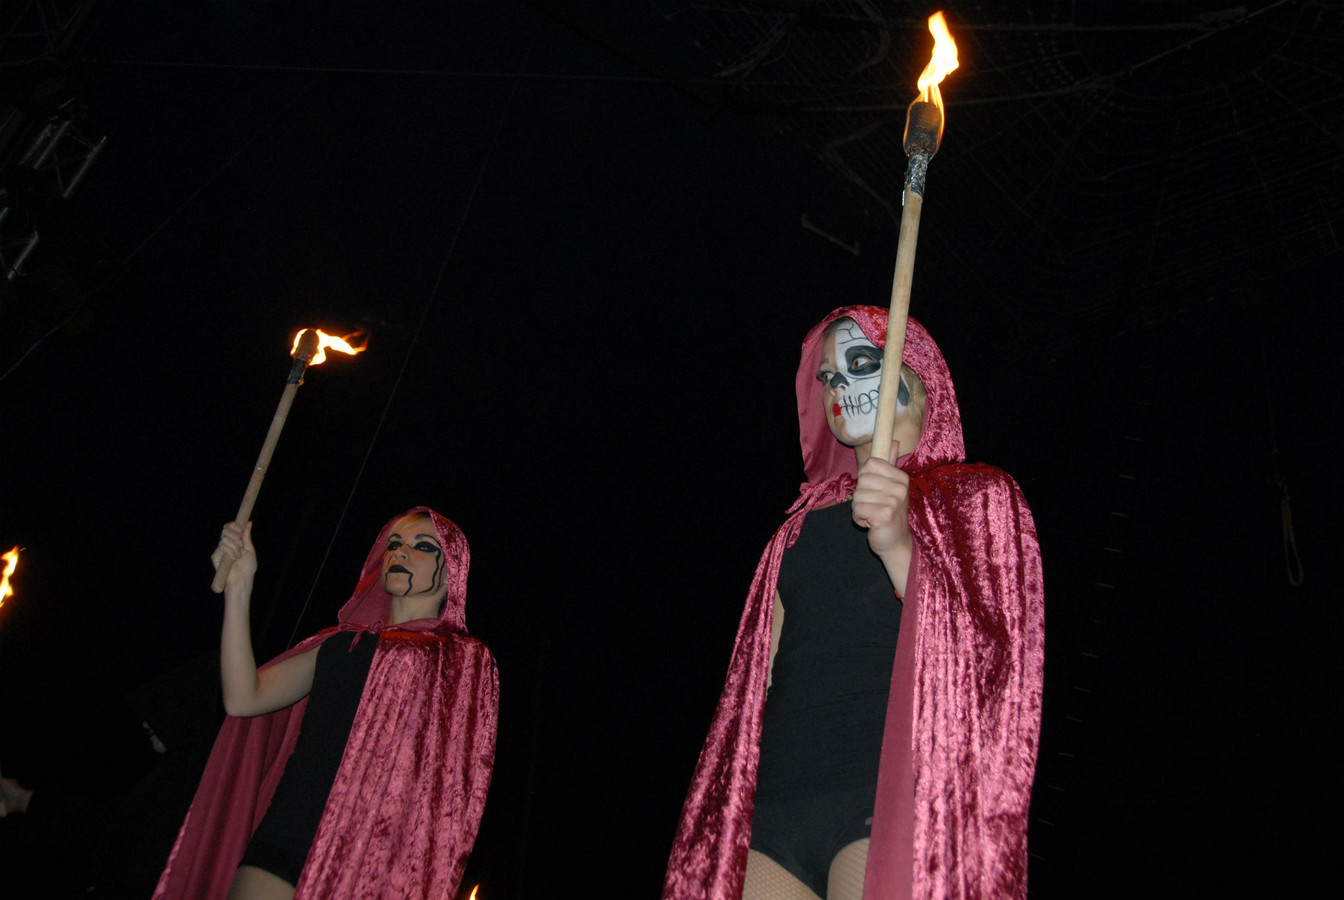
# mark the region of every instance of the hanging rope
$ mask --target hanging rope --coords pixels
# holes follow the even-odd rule
[[[1304,580],[1304,570],[1298,553],[1292,517],[1291,499],[1286,481],[1281,474],[1276,472],[1274,480],[1280,491],[1281,524],[1287,581],[1293,587],[1300,586]]]
[[[1295,587],[1302,585],[1305,573],[1298,551],[1293,522],[1291,498],[1287,479],[1284,472],[1274,412],[1275,408],[1274,399],[1278,394],[1273,381],[1277,369],[1271,368],[1268,341],[1261,340],[1259,344],[1261,383],[1265,392],[1264,407],[1268,412],[1266,418],[1270,441],[1270,481],[1278,488],[1280,495],[1280,521],[1286,576],[1289,585]],[[1275,334],[1261,296],[1257,306],[1260,322],[1259,333],[1263,335]]]

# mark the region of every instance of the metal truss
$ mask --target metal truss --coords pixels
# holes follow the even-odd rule
[[[86,23],[98,5],[96,0],[8,0],[0,9],[0,67],[7,68],[30,61],[64,57],[75,47]]]
[[[7,281],[14,281],[40,241],[44,207],[70,197],[102,150],[107,137],[89,137],[79,125],[84,113],[68,85],[68,63],[97,4],[94,0],[19,0],[0,13],[0,70],[15,87],[10,106],[0,111],[0,270]]]

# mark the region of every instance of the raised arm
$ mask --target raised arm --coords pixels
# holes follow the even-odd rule
[[[220,543],[210,558],[216,569],[226,557],[232,560],[224,591],[224,612],[221,642],[221,670],[225,710],[231,716],[255,716],[291,705],[308,694],[312,685],[317,648],[290,658],[259,672],[256,665],[250,634],[250,598],[258,560],[251,539],[251,522],[244,529],[231,522],[224,526]]]

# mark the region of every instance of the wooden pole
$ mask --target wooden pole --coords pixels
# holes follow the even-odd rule
[[[885,459],[889,458],[894,427],[896,400],[906,331],[915,257],[923,199],[925,179],[929,162],[939,147],[943,129],[943,116],[938,104],[920,96],[908,108],[903,147],[909,158],[902,200],[903,207],[890,303],[886,341],[879,384],[878,405],[870,454]]]
[[[298,345],[291,354],[295,360],[241,503],[234,521],[240,526],[245,526],[250,517],[263,480],[298,389],[303,381],[303,374],[316,353],[318,346],[318,335],[310,329],[303,332]],[[223,591],[232,562],[227,556],[222,559],[210,587],[216,594]]]
[[[889,458],[893,434],[896,404],[894,400],[899,389],[899,377],[906,331],[915,255],[923,197],[907,188],[904,193],[898,248],[892,287],[886,341],[879,385],[878,405],[871,448],[871,454],[885,460]]]

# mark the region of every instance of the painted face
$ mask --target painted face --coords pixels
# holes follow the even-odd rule
[[[817,375],[818,381],[823,385],[823,401],[832,430],[842,442],[851,443],[872,437],[875,424],[883,351],[872,343],[853,320],[842,319],[834,332],[826,338]],[[903,372],[899,382],[896,412],[899,418],[909,403],[909,389]]]
[[[383,556],[382,573],[384,588],[393,596],[409,597],[441,593],[444,588],[444,555],[431,520],[424,515],[409,515],[394,525]]]

